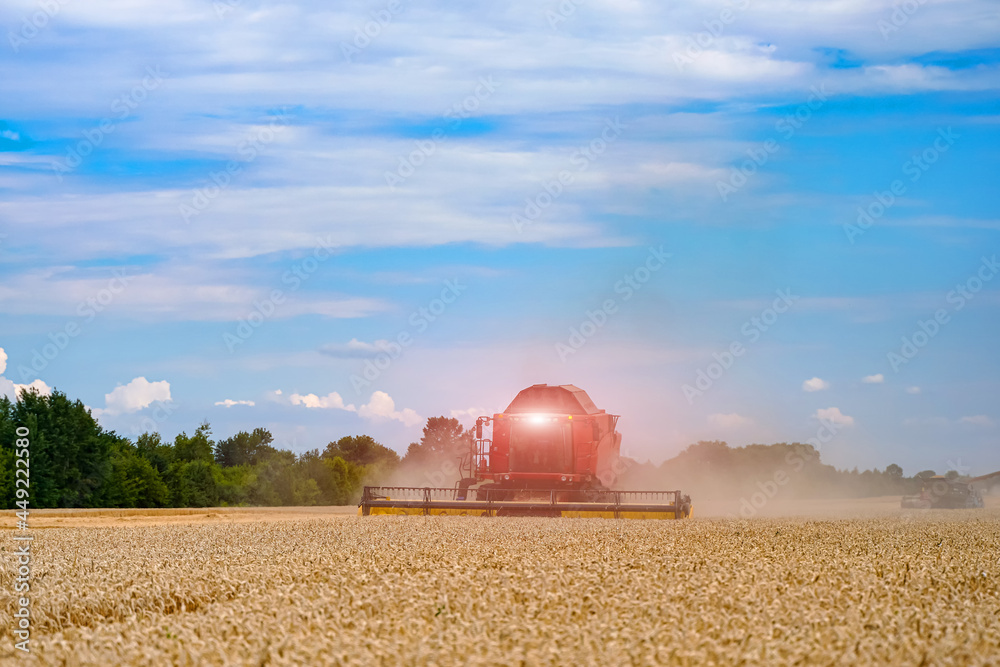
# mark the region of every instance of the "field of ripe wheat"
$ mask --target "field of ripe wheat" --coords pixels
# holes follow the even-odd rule
[[[30,656],[17,664],[86,665],[137,664],[399,665],[862,664],[1000,665],[1000,510],[991,509],[848,519],[696,519],[678,522],[466,517],[329,517],[249,522],[42,528],[35,531],[32,598],[33,632]],[[11,559],[5,556],[0,574],[0,626],[4,628],[0,662],[15,663],[10,634],[14,602]],[[12,540],[3,534],[3,547],[9,555]]]

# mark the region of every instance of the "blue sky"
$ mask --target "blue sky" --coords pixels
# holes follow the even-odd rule
[[[997,332],[1000,310],[998,190],[1000,23],[995,2],[925,2],[902,8],[887,2],[691,2],[680,8],[639,1],[470,3],[304,2],[12,2],[0,7],[0,368],[0,390],[12,396],[18,384],[58,389],[92,407],[102,424],[127,435],[154,429],[169,437],[209,420],[217,437],[265,425],[281,446],[304,452],[347,434],[368,433],[402,453],[430,415],[472,416],[501,409],[524,385],[574,382],[620,419],[625,454],[660,462],[700,439],[723,439],[734,445],[807,440],[824,432],[823,458],[839,466],[987,472],[1000,469]]]

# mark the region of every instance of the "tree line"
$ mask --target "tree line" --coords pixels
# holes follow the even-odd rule
[[[142,433],[134,441],[101,427],[80,400],[72,401],[58,390],[45,397],[33,391],[23,391],[16,402],[0,397],[0,507],[12,509],[16,499],[15,456],[16,428],[27,427],[30,441],[30,507],[35,508],[121,508],[194,507],[254,505],[340,505],[357,503],[363,484],[386,480],[402,466],[417,466],[452,455],[468,443],[471,436],[455,419],[439,417],[429,419],[420,442],[411,443],[404,458],[367,435],[345,436],[318,449],[299,454],[274,447],[272,434],[262,427],[215,441],[209,423],[201,424],[190,436],[184,431],[168,442],[157,433]]]
[[[34,391],[23,391],[17,402],[0,397],[0,507],[13,509],[16,498],[15,454],[16,428],[26,426],[30,435],[30,506],[34,508],[195,507],[246,505],[341,505],[357,503],[364,484],[396,483],[421,486],[452,486],[462,475],[458,463],[469,450],[473,435],[454,418],[429,417],[419,442],[411,443],[403,457],[367,435],[344,436],[320,449],[297,454],[275,447],[272,434],[262,427],[215,441],[208,422],[165,442],[158,433],[144,433],[133,440],[102,428],[79,400],[73,402],[57,390],[45,397]],[[935,473],[928,470],[906,478],[901,467],[893,463],[884,470],[842,471],[820,461],[820,453],[809,444],[783,443],[732,448],[720,441],[701,441],[658,466],[622,458],[617,488],[679,489],[695,497],[738,497],[760,493],[790,497],[857,497],[918,493],[924,480]]]
[[[799,443],[753,444],[742,447],[731,447],[724,441],[701,441],[690,446],[678,455],[658,465],[623,459],[621,482],[633,488],[677,488],[693,496],[722,499],[749,496],[758,493],[794,498],[822,498],[871,497],[919,493],[924,481],[936,474],[933,470],[921,471],[907,478],[901,466],[894,463],[881,470],[841,470],[822,462],[820,452],[810,444]],[[945,474],[951,480],[961,476],[954,470]]]

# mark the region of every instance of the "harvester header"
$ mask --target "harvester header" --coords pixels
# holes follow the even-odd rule
[[[690,499],[679,491],[613,491],[621,466],[620,452],[621,436],[616,429],[619,417],[597,408],[586,392],[576,386],[536,384],[519,392],[504,412],[477,418],[472,446],[460,463],[463,476],[453,488],[365,487],[361,503],[360,514],[438,514],[513,515],[636,518],[685,518],[691,515]]]

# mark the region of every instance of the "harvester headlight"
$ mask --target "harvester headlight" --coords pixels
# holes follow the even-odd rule
[[[568,478],[564,475],[562,476],[561,477],[561,481],[565,482],[567,479]]]
[[[507,480],[511,479],[509,474],[508,475],[504,475],[504,479]]]

